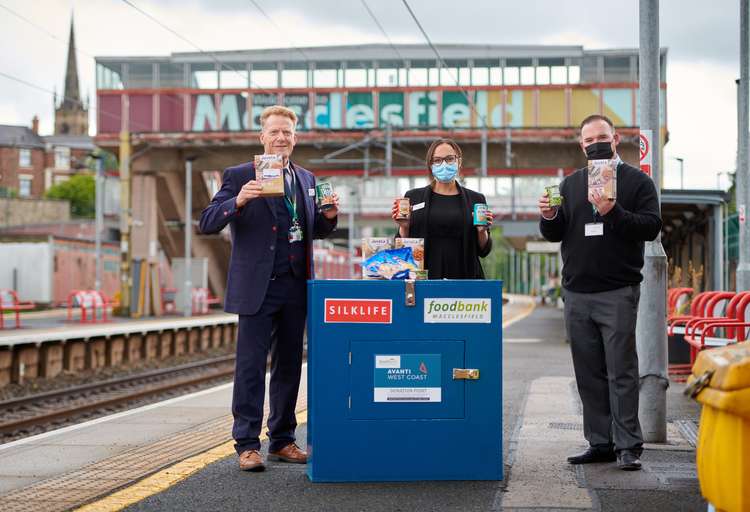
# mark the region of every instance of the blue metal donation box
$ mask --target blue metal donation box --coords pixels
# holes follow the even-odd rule
[[[437,480],[502,480],[502,281],[359,281],[327,280],[308,283],[308,448],[310,455],[307,468],[308,477],[315,482]]]

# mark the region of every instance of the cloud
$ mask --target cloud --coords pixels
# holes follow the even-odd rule
[[[664,154],[685,157],[685,171],[695,183],[715,183],[714,172],[733,167],[736,140],[735,93],[733,80],[738,76],[739,2],[708,2],[696,0],[661,0],[661,45],[668,47],[668,122],[672,137]],[[256,0],[283,30],[279,33],[248,0],[131,0],[137,5],[206,51],[280,47],[380,43],[387,42],[359,0]],[[637,1],[601,4],[580,0],[526,0],[522,3],[480,0],[460,5],[443,0],[410,0],[410,4],[434,43],[533,45],[583,45],[586,49],[638,47],[638,5]],[[95,66],[89,55],[106,56],[162,55],[196,51],[190,44],[173,35],[121,1],[84,0],[44,1],[2,0],[4,4],[66,41],[71,8],[75,7],[76,33],[79,50],[78,61],[82,94],[95,94]],[[67,47],[0,8],[0,48],[0,70],[49,89],[62,90]],[[52,132],[53,113],[51,96],[0,77],[0,123],[29,125],[34,114],[40,115],[42,133]],[[394,42],[421,43],[425,42],[400,0],[367,0],[369,5]],[[673,163],[665,163],[668,175],[672,170]]]

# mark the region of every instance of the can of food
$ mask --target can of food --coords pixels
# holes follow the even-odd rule
[[[550,206],[561,206],[562,200],[562,196],[560,195],[559,186],[557,185],[554,185],[545,187],[546,192],[549,199]]]
[[[428,270],[424,269],[425,270],[419,270],[413,271],[415,275],[415,279],[418,280],[427,280],[428,278]]]
[[[409,219],[411,209],[410,202],[409,198],[398,198],[398,209],[396,217],[399,220],[404,220]]]
[[[475,203],[473,210],[473,224],[479,226],[483,226],[488,224],[487,217],[488,205],[480,203]]]
[[[322,182],[317,184],[316,185],[315,191],[316,193],[316,200],[317,206],[321,209],[328,209],[334,206],[333,192],[333,188],[330,182]]]

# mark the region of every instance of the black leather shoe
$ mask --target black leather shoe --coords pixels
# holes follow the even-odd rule
[[[600,450],[590,447],[584,452],[580,454],[568,457],[567,460],[570,464],[586,464],[591,463],[612,462],[618,459],[616,455],[613,451],[606,451]]]
[[[618,467],[623,470],[628,471],[633,471],[640,470],[642,465],[637,455],[630,451],[624,450],[618,454],[617,461]]]

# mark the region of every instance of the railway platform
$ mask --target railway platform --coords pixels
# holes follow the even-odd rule
[[[174,510],[344,511],[445,510],[479,511],[500,510],[645,510],[676,511],[705,510],[696,479],[694,442],[699,407],[681,394],[682,385],[673,383],[668,392],[668,444],[645,446],[642,472],[620,472],[613,463],[573,467],[564,458],[584,447],[580,406],[574,384],[569,348],[564,339],[561,312],[555,308],[530,306],[526,301],[513,301],[504,308],[504,361],[503,442],[505,481],[314,484],[308,480],[303,466],[269,462],[264,473],[239,472],[231,438],[231,384],[0,446],[0,502],[5,510],[124,510],[133,511]],[[472,445],[468,439],[449,439],[442,445],[419,448],[445,451],[446,457],[458,457]],[[298,443],[305,447],[307,397],[303,376],[298,407]],[[403,463],[417,454],[401,454],[398,459]]]

